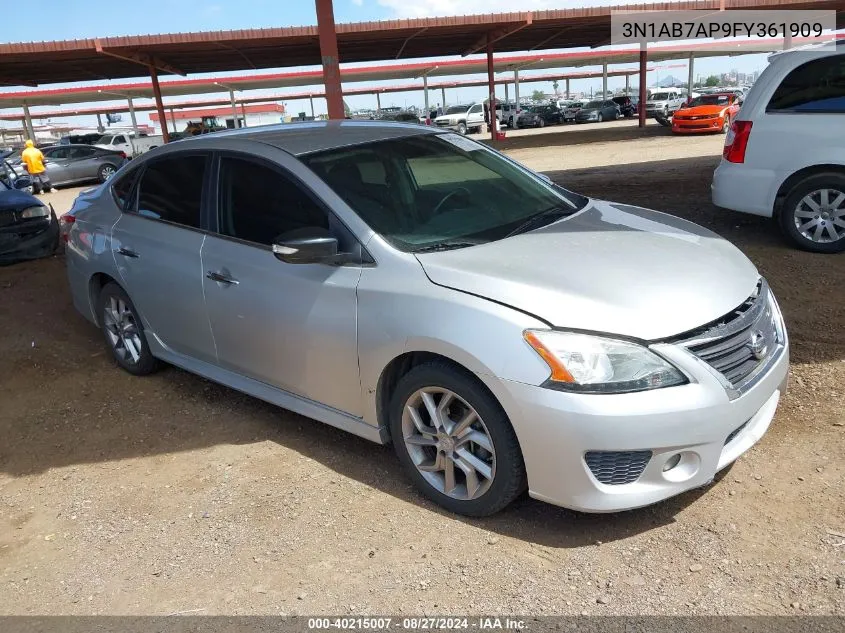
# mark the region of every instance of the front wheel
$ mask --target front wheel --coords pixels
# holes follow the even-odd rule
[[[599,113],[597,119],[598,122],[603,122],[603,117],[602,113]]]
[[[458,124],[457,130],[460,135],[466,135],[467,133],[467,127],[466,123],[462,122]]]
[[[101,290],[98,302],[98,317],[107,344],[116,362],[125,370],[134,375],[145,375],[157,370],[158,360],[152,355],[145,337],[141,320],[132,302],[126,292],[115,283],[108,283]]]
[[[787,196],[779,215],[780,226],[786,237],[797,247],[804,250],[821,253],[839,253],[845,251],[845,175],[838,173],[823,173],[808,178],[796,185]]]
[[[526,480],[523,459],[516,436],[506,414],[492,396],[473,376],[446,363],[435,361],[415,367],[399,380],[391,400],[389,425],[395,451],[406,472],[425,496],[452,512],[475,517],[491,515],[507,506],[526,488]]]
[[[538,122],[538,126],[539,128],[543,128],[545,126],[545,122],[544,119],[540,118]]]

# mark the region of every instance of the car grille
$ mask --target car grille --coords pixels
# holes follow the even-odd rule
[[[452,124],[448,121],[435,121],[435,123],[437,126],[444,127],[451,125]]]
[[[692,123],[688,124],[684,124],[683,127],[686,129],[704,129],[711,128],[714,126],[710,123]]]
[[[652,451],[588,451],[584,457],[585,461],[591,472],[599,482],[609,485],[621,485],[634,482],[639,478],[652,456]]]
[[[741,392],[778,354],[778,350],[783,347],[781,317],[776,313],[767,282],[761,279],[754,294],[736,309],[718,321],[677,342],[722,374],[733,388]]]

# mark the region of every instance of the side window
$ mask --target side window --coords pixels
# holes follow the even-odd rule
[[[477,105],[473,105],[469,111],[470,114],[474,114],[482,112],[483,108],[483,106],[479,104],[475,104]]]
[[[75,159],[88,158],[93,156],[95,152],[95,148],[83,147],[71,147],[70,150],[69,157]]]
[[[223,157],[220,166],[219,217],[219,232],[224,235],[264,245],[271,245],[276,237],[291,230],[309,227],[330,228],[328,214],[296,182],[280,173],[280,171],[258,163],[238,158]]]
[[[845,55],[835,55],[807,62],[791,71],[783,80],[773,95],[767,107],[767,112],[830,113],[845,113]]]
[[[201,223],[200,219],[203,183],[208,158],[203,155],[187,155],[181,154],[148,163],[141,177],[139,188],[137,210],[138,214],[198,229]]]
[[[134,184],[139,173],[139,169],[134,169],[115,180],[111,187],[112,195],[117,205],[121,210],[125,209],[127,200],[131,193]]]
[[[70,148],[66,147],[56,147],[58,148],[49,149],[43,152],[45,158],[54,160],[63,159],[67,159],[70,152]]]
[[[121,135],[115,137],[112,144],[125,144],[126,140],[125,136]]]

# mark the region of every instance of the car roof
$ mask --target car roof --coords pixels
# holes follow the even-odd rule
[[[346,120],[342,121],[308,122],[280,124],[220,132],[177,140],[180,147],[184,144],[208,146],[213,146],[216,140],[224,137],[255,141],[276,147],[296,156],[338,148],[386,140],[431,134],[440,134],[444,131],[415,124],[405,124],[397,122],[361,121]]]

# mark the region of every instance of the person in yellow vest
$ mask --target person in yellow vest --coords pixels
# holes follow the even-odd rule
[[[43,191],[57,192],[57,190],[52,186],[44,164],[45,160],[41,151],[35,147],[32,140],[26,140],[25,144],[26,148],[22,153],[22,160],[28,173],[32,179],[33,188],[36,194],[40,194]]]

